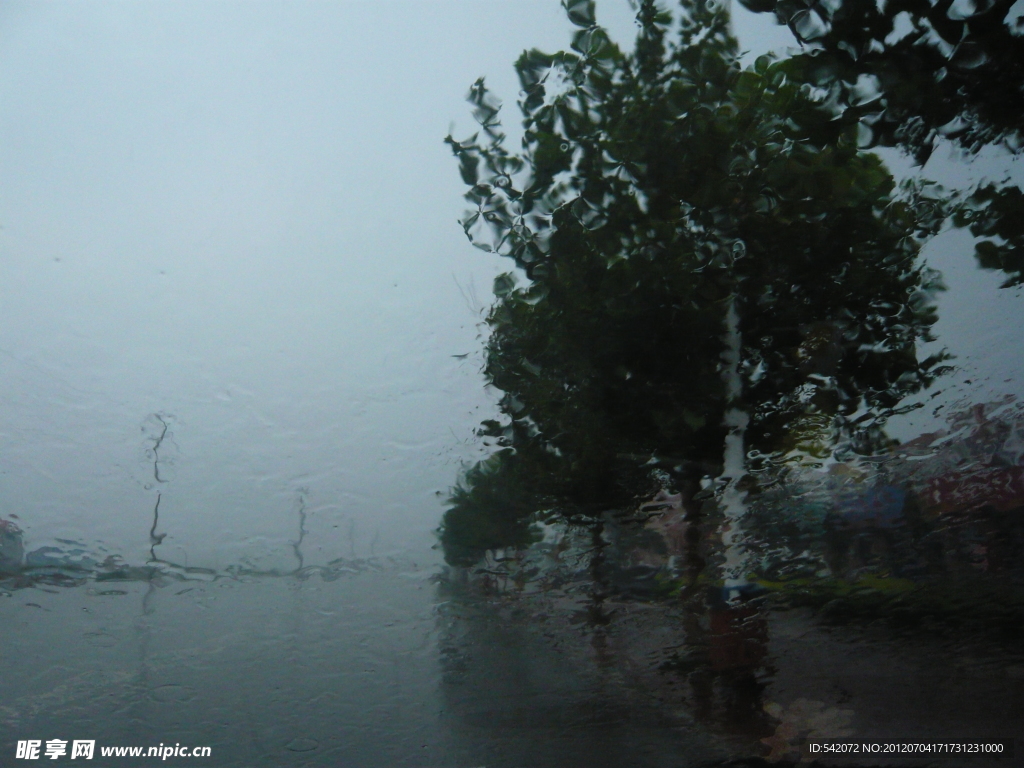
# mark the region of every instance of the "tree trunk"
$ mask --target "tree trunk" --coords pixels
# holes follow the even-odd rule
[[[738,486],[745,473],[745,430],[749,422],[749,414],[740,407],[743,387],[740,372],[741,350],[742,339],[739,327],[740,318],[736,308],[736,294],[730,298],[725,324],[726,328],[725,338],[726,349],[722,356],[725,366],[723,373],[727,406],[722,424],[727,428],[723,454],[723,475],[727,483],[720,499],[724,516],[722,542],[725,558],[722,569],[726,600],[734,589],[746,584],[746,561],[743,540],[742,520],[747,510],[744,491]]]

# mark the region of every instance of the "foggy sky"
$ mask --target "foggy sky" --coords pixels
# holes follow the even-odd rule
[[[511,65],[524,48],[564,49],[572,30],[555,0],[278,3],[8,3],[0,7],[0,411],[0,515],[18,514],[30,549],[64,538],[142,562],[158,492],[162,557],[187,564],[291,568],[301,506],[306,511],[305,564],[374,552],[424,552],[460,463],[480,454],[472,430],[494,407],[480,377],[481,317],[494,275],[511,267],[470,247],[458,225],[464,189],[443,136],[472,133],[465,91],[481,74],[505,103],[505,123],[514,127],[518,85]],[[995,292],[999,276],[976,271],[960,242],[934,247],[934,258],[950,271],[944,344],[976,345],[972,359],[994,379],[1016,371],[1018,354],[1005,361],[1007,316],[1020,317],[1020,292]],[[736,25],[744,46],[756,50],[788,44],[792,37],[768,19],[741,15]],[[599,18],[619,41],[631,40],[634,28],[626,1],[598,3]],[[156,481],[152,457],[154,413],[171,425]]]

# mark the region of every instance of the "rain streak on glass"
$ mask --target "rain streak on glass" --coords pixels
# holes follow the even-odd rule
[[[73,739],[105,747],[210,747],[210,766],[789,766],[811,755],[809,742],[1006,744],[1024,737],[1019,711],[1024,681],[1024,396],[1020,328],[1024,322],[1024,13],[1011,1],[934,3],[592,0],[396,3],[5,4],[0,19],[0,623],[0,764],[20,764],[37,740],[41,758],[71,759]],[[940,756],[950,767],[978,762],[963,754]],[[880,765],[878,756],[853,755],[847,765]]]

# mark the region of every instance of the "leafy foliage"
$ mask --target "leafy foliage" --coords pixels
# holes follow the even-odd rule
[[[774,12],[780,23],[787,24],[806,50],[792,60],[807,81],[827,90],[830,107],[848,123],[859,123],[866,143],[903,147],[924,163],[941,136],[974,153],[986,144],[1000,143],[1015,153],[1024,148],[1024,17],[1012,13],[1016,0],[893,0],[883,3],[867,0],[741,0],[746,8],[756,12]]]
[[[481,431],[503,447],[496,471],[530,491],[534,506],[576,521],[622,506],[650,487],[652,468],[659,467],[680,482],[720,472],[727,407],[742,407],[752,416],[747,440],[754,457],[776,455],[853,436],[861,450],[872,450],[885,438],[881,428],[907,394],[918,391],[940,370],[941,356],[919,362],[916,348],[936,318],[931,298],[939,283],[916,262],[921,244],[942,222],[909,186],[900,197],[881,160],[858,149],[855,125],[837,128],[793,71],[794,63],[761,57],[752,68],[741,69],[725,11],[710,4],[685,2],[679,20],[647,1],[639,4],[637,48],[624,54],[594,21],[592,2],[567,2],[568,17],[577,27],[570,50],[548,55],[532,49],[518,60],[524,135],[521,152],[510,153],[498,118],[500,106],[480,79],[469,92],[481,133],[462,142],[449,138],[473,207],[462,223],[475,246],[512,259],[518,270],[496,280],[485,374],[504,394],[500,407],[507,421],[485,423]],[[455,556],[450,546],[481,506],[470,502],[476,470],[471,470],[443,522],[442,538],[450,558],[496,546],[476,537]],[[740,318],[742,393],[737,403],[727,397],[724,324],[730,305]],[[505,519],[523,520],[530,503],[499,513]]]
[[[441,537],[441,543],[449,563],[457,565],[473,565],[483,552],[494,549],[525,546],[536,540],[530,526],[536,497],[525,490],[528,486],[516,476],[516,466],[509,464],[509,453],[500,453],[472,467],[452,493],[452,507],[447,515]]]
[[[955,209],[954,221],[959,226],[967,226],[975,237],[985,238],[976,243],[976,255],[980,266],[985,269],[1002,271],[1008,276],[1002,287],[1011,287],[1024,283],[1024,194],[1019,187],[987,184],[972,191]]]
[[[899,147],[921,164],[925,163],[941,140],[972,154],[991,144],[1015,155],[1024,150],[1024,19],[1015,0],[894,0],[883,3],[867,0],[740,0],[749,10],[774,13],[780,22],[788,25],[804,48],[786,63],[793,77],[814,88],[819,107],[837,129],[856,127],[861,146]],[[1004,288],[1024,283],[1024,197],[1019,188],[1005,182],[999,185],[987,184],[947,202],[946,212],[958,227],[968,225],[974,235],[988,238],[977,244],[976,255],[981,268],[1002,270],[1008,277]]]

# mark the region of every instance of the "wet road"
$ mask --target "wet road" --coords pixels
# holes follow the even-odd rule
[[[1024,708],[1024,664],[1000,648],[976,643],[887,637],[882,629],[823,628],[802,611],[775,612],[769,617],[767,655],[756,671],[754,689],[743,689],[742,675],[706,670],[665,671],[664,661],[686,644],[679,606],[624,602],[606,605],[610,620],[598,628],[580,619],[584,599],[566,594],[501,599],[455,595],[436,583],[434,565],[381,561],[355,561],[326,580],[316,572],[278,577],[228,576],[191,581],[91,581],[73,588],[44,585],[6,591],[0,606],[2,752],[12,756],[18,739],[95,739],[98,746],[210,745],[209,766],[596,766],[689,766],[767,752],[773,737],[895,739],[1022,737],[1019,714]],[[736,716],[745,705],[750,718]]]

